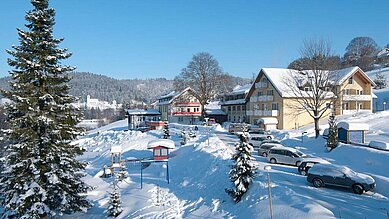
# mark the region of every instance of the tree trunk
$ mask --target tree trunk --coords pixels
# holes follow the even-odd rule
[[[320,131],[319,124],[319,118],[314,118],[315,128],[315,138],[318,138],[320,133],[318,132]]]
[[[204,110],[205,108],[205,104],[201,103],[201,115],[200,120],[203,121],[204,121],[205,115],[205,110]]]

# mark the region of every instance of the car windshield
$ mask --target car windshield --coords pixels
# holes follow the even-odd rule
[[[349,168],[346,167],[341,171],[348,176],[354,176],[358,174]]]
[[[295,154],[296,154],[300,157],[302,157],[306,156],[306,155],[299,151],[296,151]]]

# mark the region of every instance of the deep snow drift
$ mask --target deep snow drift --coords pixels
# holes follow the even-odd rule
[[[269,165],[266,158],[255,156],[258,162],[258,173],[249,191],[236,205],[224,190],[231,187],[228,177],[228,172],[232,164],[231,157],[234,152],[234,143],[239,140],[236,136],[230,135],[220,126],[212,128],[199,127],[195,137],[190,139],[184,146],[180,145],[180,130],[194,127],[170,124],[171,139],[175,142],[176,149],[172,153],[169,161],[170,185],[166,180],[166,164],[154,163],[143,169],[143,189],[140,185],[140,164],[127,162],[128,177],[119,183],[119,190],[121,194],[123,211],[117,218],[270,218],[267,185],[267,174],[263,170],[265,165]],[[332,152],[326,152],[323,147],[325,140],[321,138],[314,139],[312,126],[308,126],[304,129],[289,131],[278,131],[273,133],[286,144],[296,147],[306,153],[321,157],[335,164],[347,165],[356,171],[369,174],[376,180],[377,188],[374,193],[370,192],[362,195],[357,195],[346,189],[330,188],[315,188],[307,182],[305,177],[298,175],[297,167],[273,164],[270,172],[273,203],[273,218],[385,218],[389,209],[389,152],[343,144]],[[76,142],[88,151],[80,158],[88,162],[86,182],[96,188],[87,195],[94,202],[94,207],[84,214],[80,213],[62,217],[69,218],[104,218],[112,188],[112,178],[100,178],[103,166],[111,163],[110,150],[112,146],[122,146],[124,158],[148,158],[152,156],[152,151],[147,149],[147,142],[162,137],[162,131],[151,131],[147,133],[125,131],[128,123],[124,120],[90,132]],[[389,141],[389,118],[389,112],[379,112],[381,113],[338,118],[344,120],[370,123],[371,129],[367,138]],[[304,138],[304,143],[301,142],[301,134],[304,130],[309,133]]]

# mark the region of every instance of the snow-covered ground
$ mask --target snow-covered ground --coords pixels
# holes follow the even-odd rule
[[[143,170],[143,189],[140,185],[140,166],[132,163],[126,165],[129,177],[118,184],[122,199],[123,212],[117,218],[270,218],[267,185],[267,173],[262,170],[268,164],[266,159],[255,155],[258,162],[258,173],[249,191],[239,203],[235,204],[225,191],[231,184],[228,177],[228,172],[232,164],[231,157],[234,151],[233,144],[239,139],[235,136],[230,135],[221,127],[208,128],[200,127],[196,137],[189,140],[186,145],[181,146],[179,136],[183,128],[188,129],[193,127],[178,125],[170,125],[171,140],[175,141],[176,147],[169,161],[170,185],[166,180],[166,164],[154,163]],[[286,144],[297,147],[305,153],[321,157],[333,163],[346,165],[357,171],[369,174],[377,181],[377,191],[357,195],[346,189],[326,188],[315,188],[307,182],[305,177],[298,175],[296,167],[281,165],[273,165],[270,171],[274,218],[386,218],[389,210],[389,152],[343,144],[333,151],[329,153],[324,150],[325,139],[313,137],[313,126],[308,126],[303,129],[290,131],[280,131],[273,133]],[[152,152],[147,149],[147,142],[162,137],[162,131],[152,131],[145,133],[125,131],[128,123],[124,120],[90,132],[76,142],[88,150],[80,159],[88,162],[86,182],[96,188],[88,194],[94,205],[88,212],[62,217],[67,218],[104,218],[110,192],[112,191],[112,178],[100,178],[102,167],[110,164],[110,146],[123,146],[123,158],[146,158],[152,156]],[[345,120],[369,123],[371,128],[367,138],[389,141],[389,111],[372,114],[367,114],[338,118],[340,120]],[[301,134],[304,130],[308,133],[301,143]]]

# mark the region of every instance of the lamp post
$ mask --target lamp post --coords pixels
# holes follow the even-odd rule
[[[304,134],[307,134],[307,132],[302,132],[302,136],[301,139],[303,144],[304,140],[303,142],[304,139]]]
[[[272,205],[271,190],[270,176],[269,171],[271,170],[271,166],[270,165],[266,165],[264,168],[264,170],[268,171],[267,172],[268,184],[268,189],[269,203],[270,215],[270,219],[273,219],[272,214]]]
[[[383,102],[383,110],[385,111],[386,102]]]

